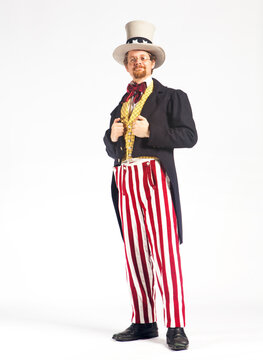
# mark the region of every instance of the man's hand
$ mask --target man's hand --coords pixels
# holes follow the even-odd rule
[[[116,118],[113,123],[111,129],[111,133],[110,137],[112,142],[117,142],[119,137],[123,135],[124,133],[124,127],[122,123],[120,118]]]
[[[133,125],[132,132],[135,136],[142,138],[147,138],[150,136],[149,125],[149,124],[146,118],[142,116],[139,115]]]

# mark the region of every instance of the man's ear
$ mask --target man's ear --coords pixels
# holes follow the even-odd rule
[[[153,59],[152,64],[152,69],[154,69],[155,65],[155,61]]]

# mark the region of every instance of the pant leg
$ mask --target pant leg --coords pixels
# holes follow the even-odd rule
[[[138,191],[138,184],[135,173],[138,168],[136,165],[130,166],[123,165],[115,168],[115,176],[116,182],[119,192],[119,208],[122,224],[126,264],[126,268],[127,278],[130,290],[133,311],[132,316],[132,322],[137,323],[151,323],[156,321],[155,296],[154,276],[153,271],[153,265],[144,223],[144,206],[141,201]]]
[[[179,240],[177,230],[176,216],[171,196],[168,178],[161,167],[158,161],[152,160],[144,164],[144,170],[147,174],[147,179],[141,188],[141,195],[144,190],[144,200],[146,209],[145,216],[146,231],[153,257],[154,265],[164,306],[164,319],[167,327],[185,327],[185,309],[180,255],[179,248]]]

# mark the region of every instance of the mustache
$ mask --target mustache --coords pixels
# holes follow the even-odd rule
[[[140,69],[145,69],[145,67],[143,66],[135,66],[134,70],[135,68],[135,70]]]

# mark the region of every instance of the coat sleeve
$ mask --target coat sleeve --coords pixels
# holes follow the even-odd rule
[[[171,149],[176,148],[191,148],[197,143],[197,133],[192,114],[191,106],[187,94],[180,90],[172,90],[172,88],[167,105],[166,114],[157,121],[150,123],[150,136],[148,140],[148,147]]]
[[[117,147],[117,142],[112,142],[110,138],[111,132],[111,127],[113,122],[115,118],[115,116],[116,108],[112,111],[111,116],[111,118],[110,125],[108,130],[106,130],[103,140],[105,145],[106,145],[106,151],[109,156],[115,159],[117,157],[116,153]]]

